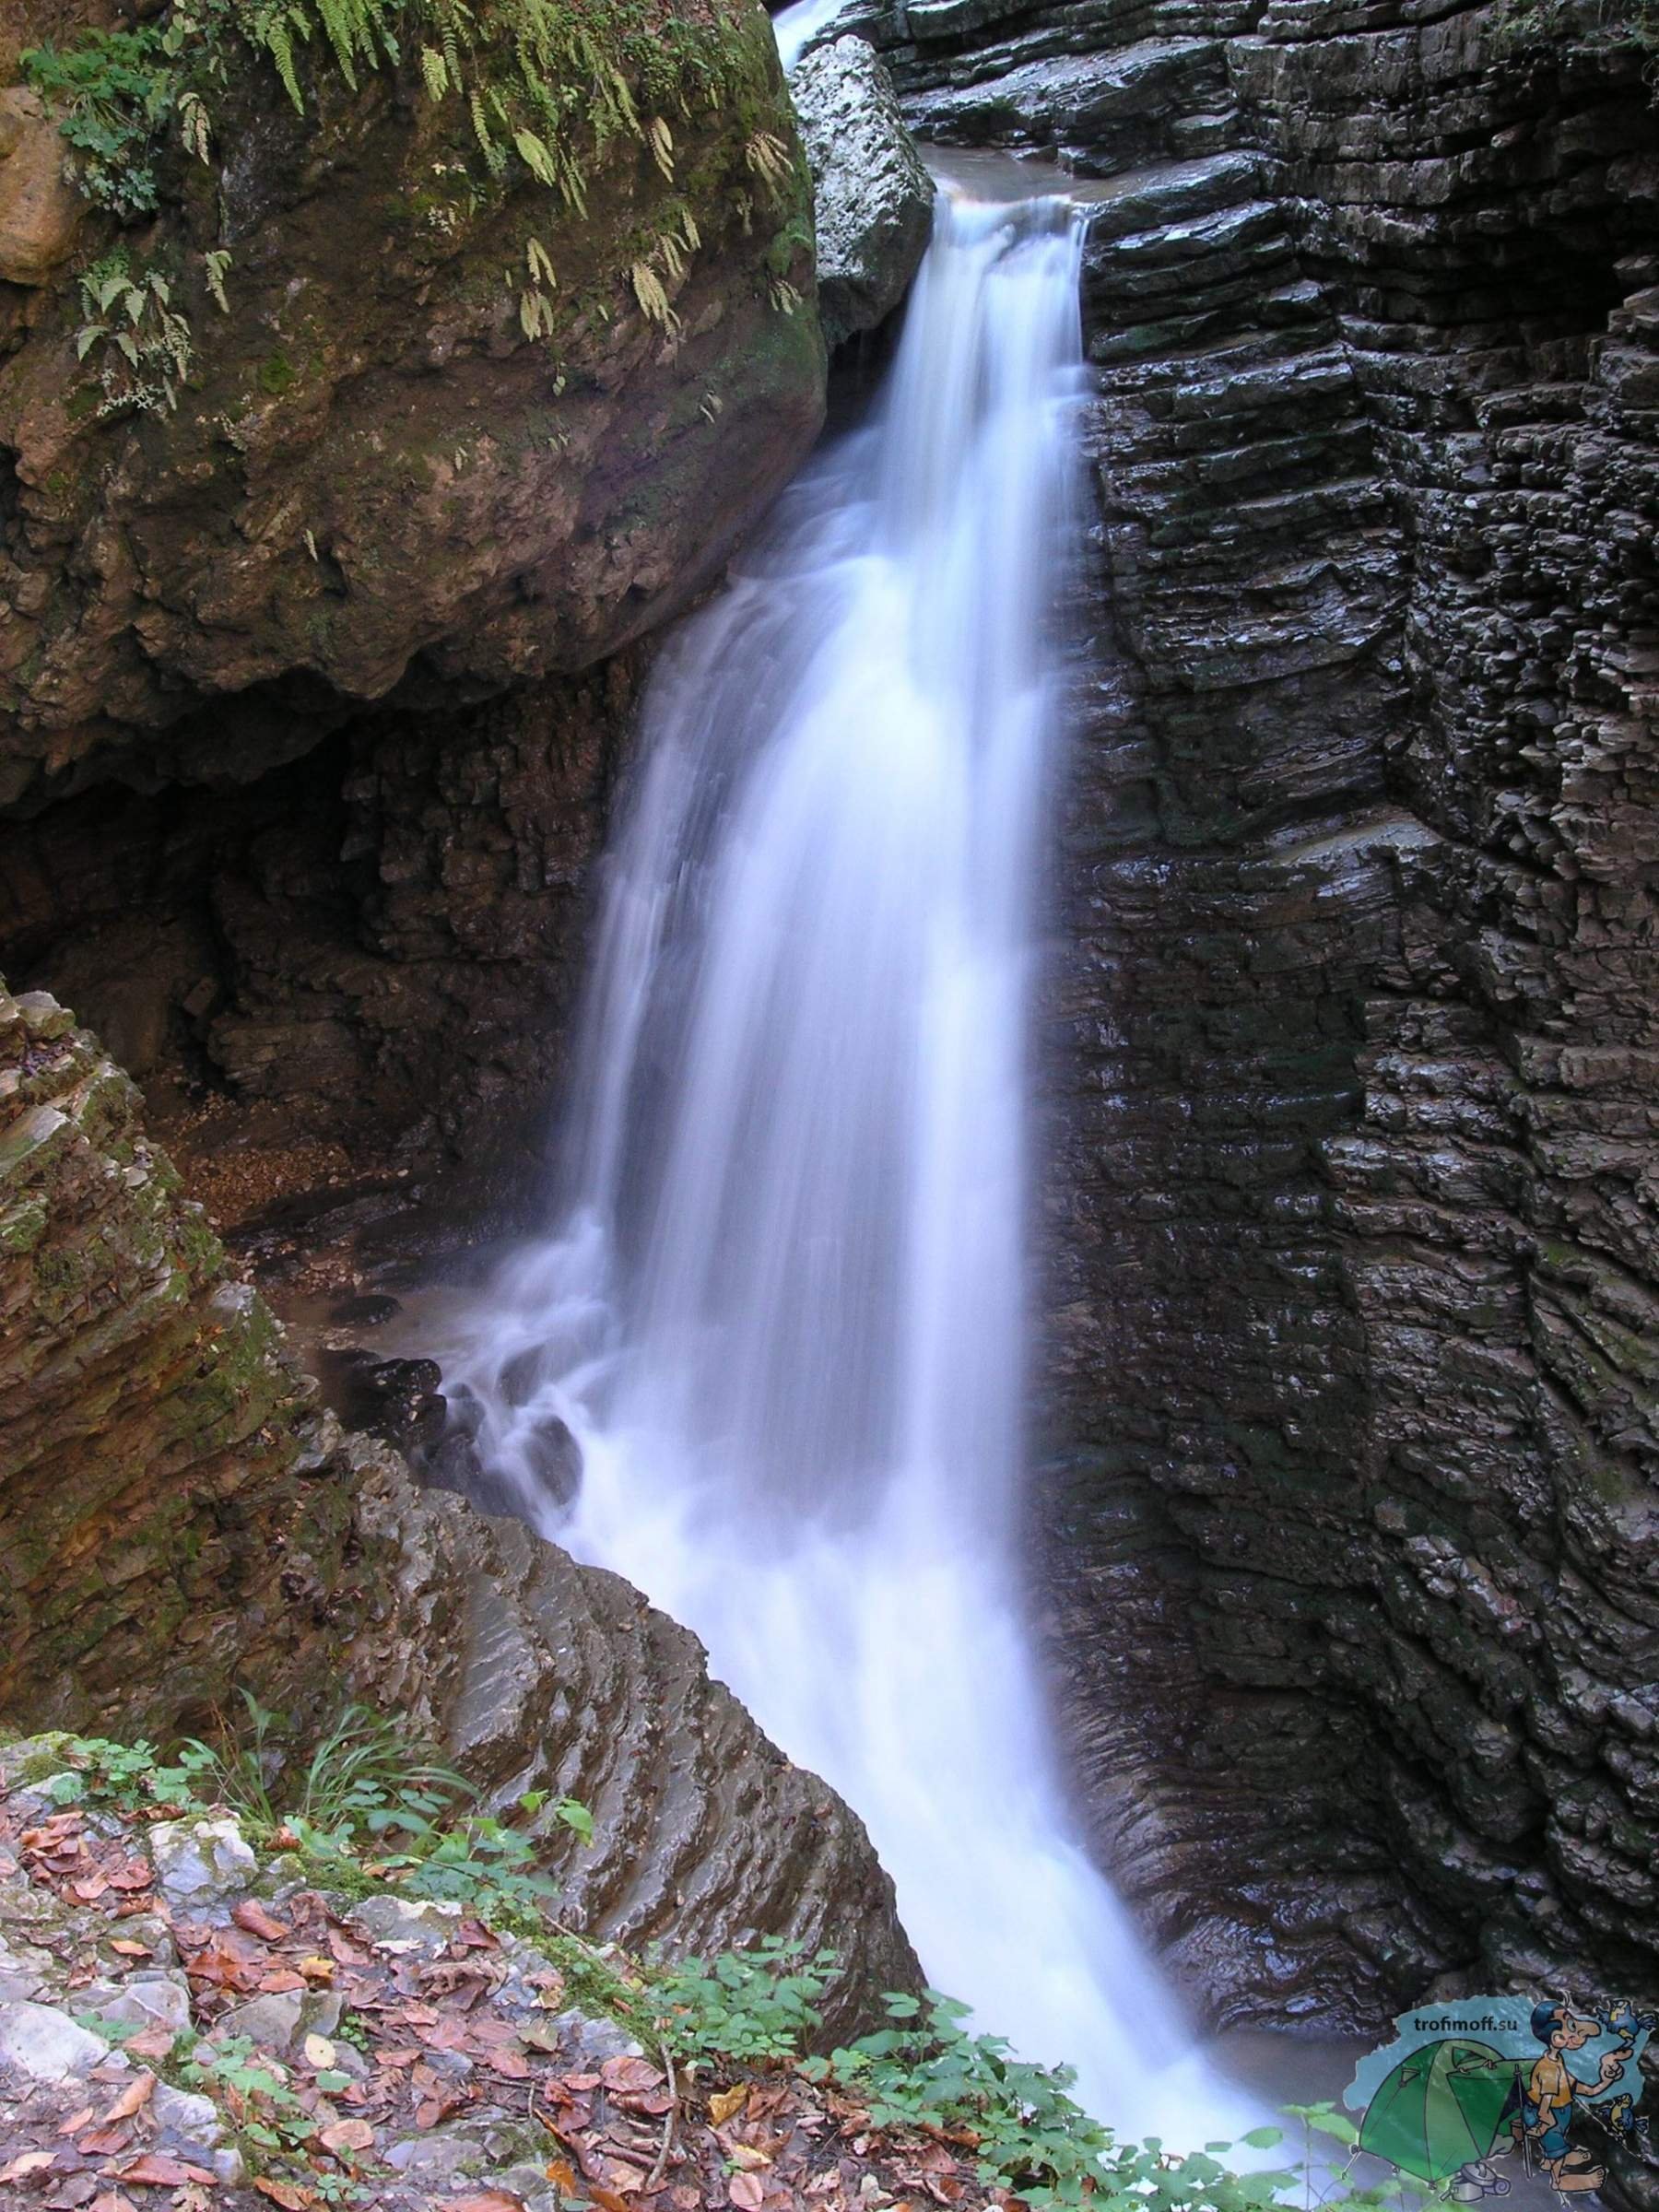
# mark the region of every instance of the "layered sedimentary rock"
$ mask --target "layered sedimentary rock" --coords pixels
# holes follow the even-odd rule
[[[914,1984],[918,1973],[862,1824],[823,1783],[788,1763],[706,1668],[701,1645],[624,1583],[450,1496],[417,1490],[397,1455],[321,1415],[262,1300],[227,1275],[218,1243],[145,1135],[133,1084],[53,1001],[0,993],[0,1545],[9,1571],[0,1603],[0,1721],[169,1732],[206,1725],[241,1686],[314,1724],[354,1693],[427,1725],[493,1803],[537,1787],[582,1797],[596,1818],[595,1849],[577,1855],[569,1831],[547,1820],[546,1843],[576,1924],[681,1949],[715,1947],[774,1930],[838,1949],[848,1969],[832,2025],[838,2033],[865,2013],[877,1991]]]
[[[1654,524],[1659,516],[1659,158],[1640,53],[1569,20],[1532,45],[1494,8],[1311,6],[1015,8],[920,0],[901,18],[851,17],[883,43],[912,125],[946,139],[1024,144],[1100,181],[1084,299],[1096,388],[1086,432],[1100,511],[1059,917],[1067,944],[1054,988],[1050,1561],[1070,1717],[1104,1846],[1220,2013],[1366,2018],[1438,1984],[1579,1980],[1650,1991],[1658,1983],[1659,1641],[1654,889]]]
[[[482,155],[468,97],[429,98],[416,56],[345,79],[320,37],[300,57],[305,112],[294,112],[271,56],[221,27],[219,65],[194,87],[203,119],[154,151],[159,210],[135,230],[90,210],[69,259],[37,237],[39,116],[0,136],[0,222],[36,241],[0,270],[0,804],[29,803],[112,773],[139,783],[247,779],[304,749],[324,727],[403,684],[430,701],[591,665],[693,594],[805,453],[822,418],[823,350],[812,299],[809,188],[764,15],[742,6],[662,25],[656,61],[702,39],[683,88],[628,91],[632,124],[589,127],[620,29],[600,9],[588,29],[600,70],[556,147],[576,182],[552,190],[552,153],[508,119],[492,161]],[[485,117],[489,70],[512,67],[511,9],[491,18],[500,43],[468,62]],[[156,277],[188,357],[166,364]],[[51,0],[31,0],[21,29],[63,28]],[[126,367],[109,331],[112,312],[139,359]],[[513,150],[529,142],[547,181]]]

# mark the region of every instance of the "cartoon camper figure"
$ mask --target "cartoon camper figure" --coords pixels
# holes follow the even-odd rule
[[[1533,2006],[1495,1998],[1463,2000],[1425,2016],[1402,2016],[1394,2045],[1363,2062],[1347,2096],[1351,2107],[1363,2112],[1359,2146],[1447,2197],[1465,2205],[1509,2194],[1512,2184],[1496,2164],[1516,2156],[1525,2170],[1568,2195],[1595,2190],[1606,2179],[1606,2162],[1574,2133],[1586,2119],[1616,2140],[1632,2140],[1641,2078],[1637,2063],[1655,2021],[1623,2003],[1581,2012],[1565,2001],[1549,1999]]]
[[[1640,2024],[1635,2015],[1629,2015],[1629,2030],[1600,2054],[1594,2079],[1586,2078],[1570,2065],[1568,2056],[1618,2027],[1615,2020],[1577,2015],[1565,2003],[1543,2003],[1532,2009],[1531,2032],[1543,2048],[1526,2077],[1511,2127],[1531,2165],[1535,2161],[1561,2193],[1595,2190],[1606,2178],[1606,2167],[1571,2137],[1572,2122],[1581,2112],[1590,2112],[1618,2136],[1630,2133],[1633,2100],[1624,2078]]]

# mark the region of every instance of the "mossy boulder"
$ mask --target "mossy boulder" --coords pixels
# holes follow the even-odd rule
[[[36,798],[100,775],[235,781],[306,749],[351,703],[405,688],[476,697],[544,673],[588,666],[687,600],[800,460],[821,421],[825,359],[811,285],[810,187],[766,18],[753,0],[686,13],[664,0],[657,43],[693,58],[625,84],[647,40],[631,12],[613,48],[624,127],[572,123],[556,189],[503,137],[487,160],[465,95],[434,96],[413,51],[346,79],[320,37],[299,52],[297,111],[270,56],[229,30],[205,86],[206,159],[181,122],[151,149],[158,206],[136,222],[91,206],[69,265],[45,287],[0,296],[0,806]],[[139,340],[161,340],[166,312],[185,325],[179,359],[131,365],[118,348],[127,299],[102,300],[112,270],[146,294]],[[506,41],[512,0],[480,13]]]

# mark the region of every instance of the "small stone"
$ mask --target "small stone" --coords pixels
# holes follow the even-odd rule
[[[247,2036],[261,2050],[280,2055],[292,2051],[305,2033],[329,2033],[337,2023],[341,1999],[331,1993],[286,1991],[262,1994],[227,2011],[217,2024],[217,2031],[231,2036]]]
[[[458,1931],[465,1913],[460,1903],[440,1900],[412,1900],[382,1894],[364,1900],[347,1914],[347,1924],[375,1944],[395,1948],[414,1948],[434,1952],[446,1948]]]
[[[64,2011],[24,2000],[0,2006],[0,2057],[39,2081],[63,2081],[86,2072],[110,2055],[110,2044],[78,2025]]]
[[[202,2095],[181,2091],[161,2083],[155,2091],[150,2105],[158,2125],[191,2147],[206,2151],[222,2143],[226,2131],[224,2120],[211,2100]]]
[[[156,1865],[160,1891],[171,1907],[201,1913],[245,1889],[257,1873],[257,1861],[234,1818],[221,1817],[185,1821],[156,1823],[148,1831],[148,1850]]]
[[[141,2030],[158,2026],[178,2034],[190,2027],[189,1988],[182,1973],[147,1971],[131,1976],[119,1983],[96,1982],[76,1992],[77,2008],[114,2026],[129,2026]]]
[[[465,2175],[477,2175],[484,2170],[488,2156],[479,2143],[435,2129],[423,2136],[402,2138],[382,2151],[382,2161],[410,2180],[440,2188]]]
[[[597,2064],[613,2057],[643,2055],[643,2047],[615,2023],[571,2009],[554,2016],[552,2024],[559,2032],[562,2045],[568,2049],[575,2060]]]

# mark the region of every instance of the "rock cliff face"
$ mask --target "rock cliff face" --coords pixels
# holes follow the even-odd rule
[[[827,1787],[783,1759],[706,1668],[700,1645],[624,1583],[450,1496],[417,1490],[401,1459],[321,1414],[260,1298],[227,1275],[220,1247],[144,1132],[134,1085],[53,1000],[0,993],[0,1544],[9,1570],[0,1602],[0,1722],[169,1732],[206,1725],[239,1684],[312,1722],[354,1694],[424,1723],[493,1803],[538,1787],[582,1797],[595,1815],[596,1848],[578,1855],[569,1832],[549,1820],[545,1840],[575,1925],[704,1951],[774,1930],[838,1950],[846,1963],[833,2031],[865,2017],[877,1992],[918,1983],[918,1971],[862,1824]]]
[[[1659,158],[1641,53],[1569,19],[1531,45],[1491,7],[1308,4],[1016,7],[918,0],[899,21],[871,18],[914,127],[954,141],[1022,143],[1106,183],[1088,249],[1088,453],[1100,507],[1058,918],[1066,945],[1054,987],[1050,1570],[1069,1712],[1104,1846],[1220,2014],[1366,2018],[1433,1987],[1574,1977],[1653,1992],[1658,1983],[1659,1565],[1655,1124],[1654,526],[1659,515]]]
[[[558,160],[580,165],[558,190],[518,157],[527,132],[510,112],[487,160],[488,70],[512,67],[512,6],[485,14],[496,44],[471,57],[475,87],[430,99],[414,56],[344,78],[321,34],[301,53],[303,114],[286,97],[274,59],[233,30],[187,33],[220,46],[177,96],[182,132],[153,152],[157,212],[121,232],[100,209],[81,222],[73,257],[37,207],[42,122],[32,111],[0,139],[0,229],[41,247],[0,261],[0,806],[40,799],[112,773],[138,782],[242,781],[305,748],[319,726],[403,685],[429,700],[472,696],[598,660],[692,594],[805,453],[822,418],[823,350],[812,300],[808,187],[764,15],[746,0],[632,37],[648,63],[685,53],[683,83],[641,76],[623,101],[612,88],[634,65],[627,43],[553,93],[577,102],[555,136]],[[599,9],[585,34],[603,51],[610,18]]]

